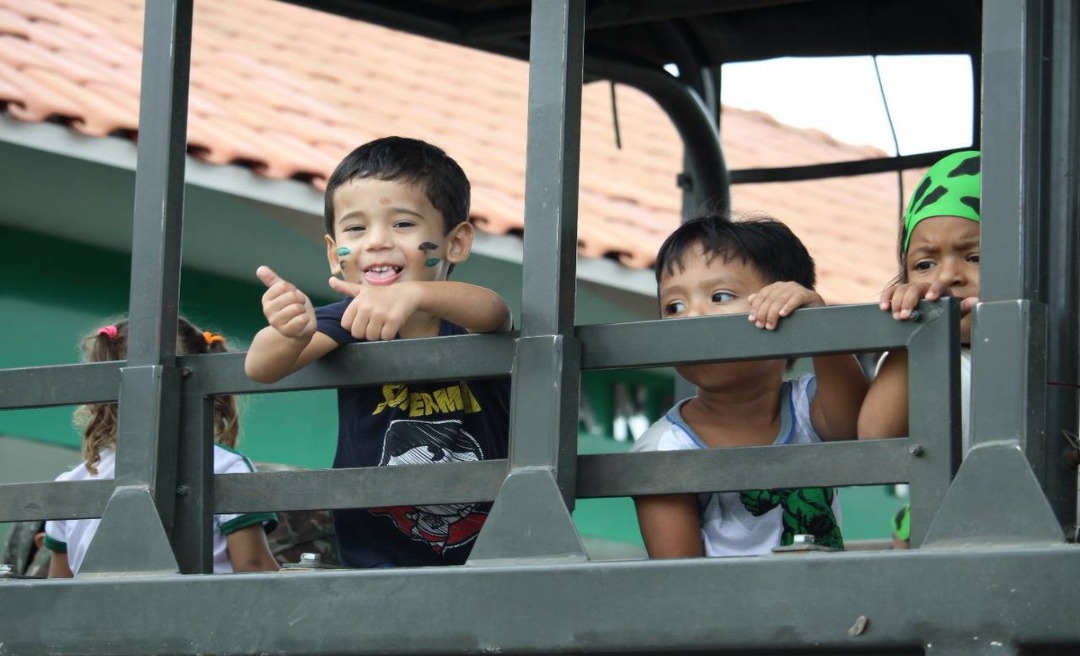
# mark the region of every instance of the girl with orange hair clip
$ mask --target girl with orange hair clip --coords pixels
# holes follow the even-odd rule
[[[213,572],[220,573],[239,571],[275,571],[280,568],[269,547],[266,536],[277,524],[273,513],[250,513],[238,515],[215,515],[213,526]],[[116,403],[97,403],[83,406],[76,411],[76,421],[83,433],[83,462],[72,470],[60,475],[57,481],[112,479],[114,474],[118,429],[118,407]],[[77,574],[100,520],[90,519],[47,521],[45,531],[45,545],[53,552],[48,577],[70,577]],[[253,465],[245,456],[234,450],[239,434],[239,420],[235,398],[230,395],[219,395],[214,398],[214,474],[244,473],[254,471]],[[99,328],[82,339],[81,344],[87,362],[124,360],[127,356],[128,324],[127,319]],[[219,334],[201,330],[183,317],[179,317],[177,329],[177,354],[182,355],[227,352],[225,338]]]

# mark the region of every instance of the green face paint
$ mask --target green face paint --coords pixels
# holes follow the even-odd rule
[[[424,242],[419,245],[419,250],[426,253],[438,249],[437,245],[431,242]],[[437,266],[440,261],[440,258],[434,257],[430,257],[425,260],[425,267],[432,267]]]
[[[907,253],[912,234],[918,223],[925,219],[942,216],[955,216],[981,223],[980,205],[981,199],[981,155],[979,151],[962,151],[948,156],[940,160],[929,169],[913,193],[904,216],[904,230],[903,253]]]
[[[347,247],[338,247],[336,252],[339,257],[343,257],[347,256],[351,254],[351,249]]]

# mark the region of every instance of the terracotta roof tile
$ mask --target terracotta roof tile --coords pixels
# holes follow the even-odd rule
[[[300,178],[321,189],[335,163],[358,144],[383,135],[404,134],[437,142],[462,164],[473,183],[473,216],[480,230],[496,234],[521,234],[523,229],[528,70],[526,63],[397,32],[284,3],[265,0],[232,0],[195,4],[189,113],[189,152],[210,163],[244,165],[269,178]],[[9,115],[23,121],[58,120],[87,135],[134,134],[137,128],[143,0],[0,0],[0,101]],[[659,243],[678,224],[681,201],[674,179],[683,162],[679,134],[653,100],[633,89],[619,85],[616,96],[622,148],[616,146],[609,83],[597,82],[583,88],[579,242],[582,256],[613,258],[630,267],[651,267]],[[805,242],[818,263],[821,293],[834,302],[864,302],[892,277],[897,195],[894,174],[783,184],[743,185],[732,189],[736,211],[764,211],[786,221]],[[881,156],[875,149],[841,143],[819,131],[790,128],[763,113],[723,108],[722,139],[729,168],[795,165]],[[908,189],[919,174],[906,175]]]

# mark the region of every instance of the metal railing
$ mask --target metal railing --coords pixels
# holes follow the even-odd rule
[[[15,653],[396,653],[749,651],[1006,653],[1080,646],[1072,594],[1080,553],[1062,541],[1066,483],[1051,465],[1046,394],[1048,324],[1075,337],[1075,304],[1048,309],[1044,284],[1075,291],[1074,243],[1056,257],[1062,281],[1050,283],[1041,250],[1076,232],[1077,80],[1043,64],[1045,57],[1075,66],[1079,10],[1070,2],[988,2],[984,8],[984,142],[987,194],[983,251],[996,268],[985,279],[975,338],[973,449],[959,468],[958,307],[954,302],[922,305],[920,322],[896,322],[872,305],[800,310],[773,333],[756,330],[738,316],[575,327],[573,309],[584,0],[533,3],[522,330],[518,333],[354,345],[272,386],[256,384],[243,377],[242,354],[174,357],[171,332],[176,316],[182,212],[183,154],[191,0],[148,2],[132,278],[132,348],[129,362],[0,370],[0,409],[119,400],[123,410],[116,482],[0,485],[0,520],[100,517],[109,550],[90,548],[88,576],[70,581],[0,581],[0,651]],[[666,453],[576,456],[577,391],[581,371],[708,361],[885,350],[909,349],[911,437],[865,442]],[[212,396],[408,381],[483,377],[513,375],[511,450],[508,460],[423,467],[280,472],[214,477],[210,464]],[[911,481],[914,543],[923,547],[906,552],[854,552],[754,558],[589,562],[569,516],[576,498],[813,485],[854,485]],[[359,507],[493,500],[494,505],[467,567],[178,577],[169,572],[208,572],[210,519],[215,512]],[[1075,393],[1071,416],[1058,399],[1053,422],[1076,417]],[[1020,219],[1019,240],[1005,228]],[[1020,94],[1009,68],[1019,66]]]

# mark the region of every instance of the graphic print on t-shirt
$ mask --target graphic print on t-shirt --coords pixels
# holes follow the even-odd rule
[[[411,391],[407,385],[389,384],[382,386],[383,401],[378,404],[371,415],[377,415],[389,409],[398,408],[407,413],[409,417],[425,417],[434,414],[448,414],[454,412],[475,413],[481,410],[480,404],[465,381],[430,391]]]
[[[482,452],[478,441],[463,428],[461,420],[429,421],[402,419],[391,422],[384,437],[380,466],[388,466],[456,462],[475,462],[482,459]],[[371,509],[372,514],[390,517],[398,529],[416,541],[426,542],[436,554],[470,543],[475,538],[486,518],[486,512],[478,511],[476,503],[404,506]]]

